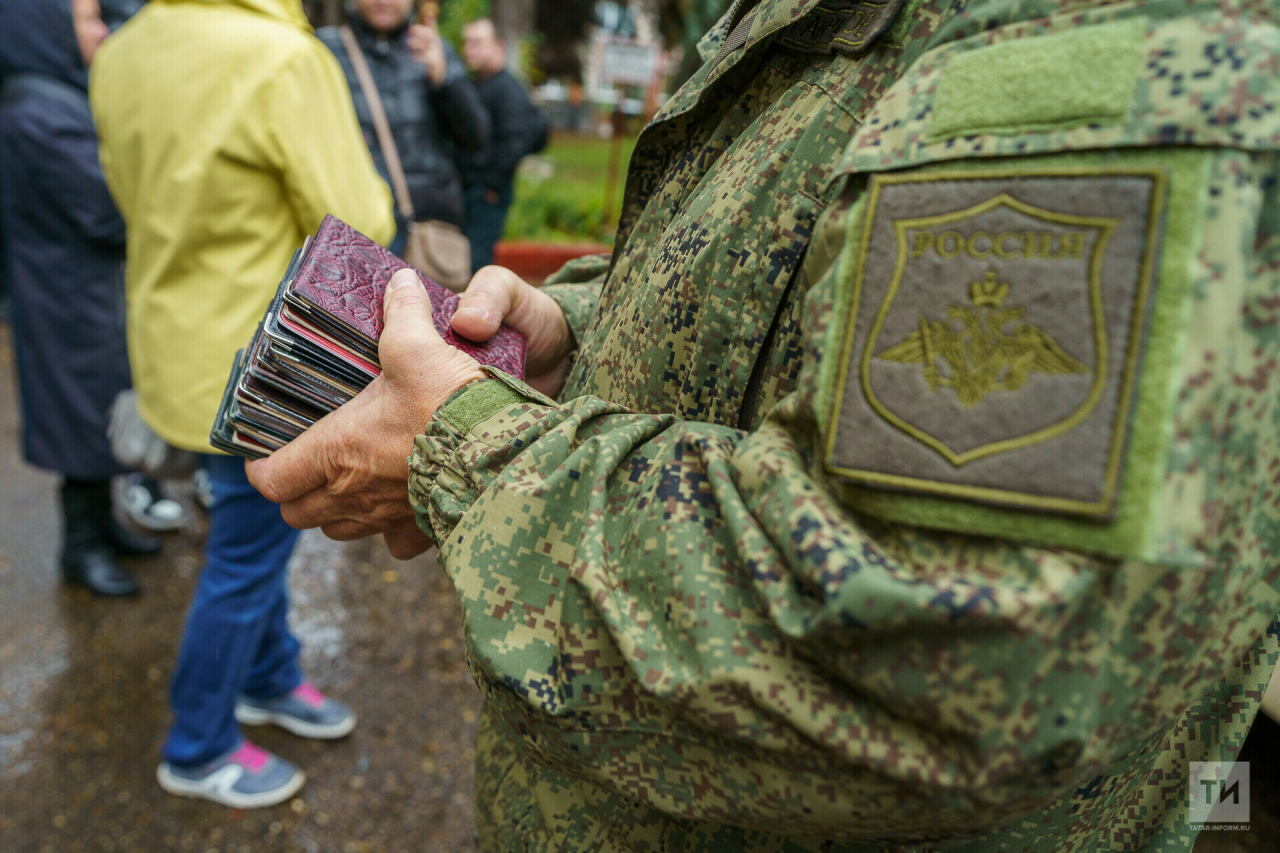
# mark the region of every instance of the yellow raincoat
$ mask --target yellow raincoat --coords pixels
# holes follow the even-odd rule
[[[376,172],[358,125],[346,81],[334,56],[312,33],[298,0],[153,0],[128,24],[104,43],[91,67],[90,96],[99,134],[104,175],[127,224],[127,299],[129,355],[142,418],[172,445],[211,453],[207,438],[236,350],[248,343],[294,251],[329,212],[385,245],[396,232],[389,189]]]

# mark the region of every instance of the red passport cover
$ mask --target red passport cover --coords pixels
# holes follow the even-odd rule
[[[400,269],[411,268],[409,264],[332,215],[326,215],[305,253],[290,291],[294,296],[307,302],[375,345],[383,329],[382,301],[386,286],[392,275]],[[498,368],[522,380],[524,372],[525,341],[522,335],[504,325],[488,342],[476,343],[457,335],[450,326],[450,320],[458,304],[458,296],[419,272],[432,303],[434,324],[445,342],[473,356],[480,363]]]

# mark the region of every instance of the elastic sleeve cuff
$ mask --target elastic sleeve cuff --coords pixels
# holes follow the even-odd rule
[[[421,435],[416,436],[412,454],[408,457],[410,502],[416,514],[419,528],[440,546],[466,511],[508,462],[524,448],[526,443],[515,437],[543,418],[557,404],[497,368],[482,367],[490,378],[470,383],[450,396],[437,410]],[[494,429],[477,434],[477,426],[495,420]]]
[[[469,433],[473,426],[502,409],[525,401],[524,397],[513,389],[499,381],[484,380],[471,383],[450,397],[435,416],[449,425],[455,433],[462,434]]]
[[[606,275],[610,264],[610,254],[602,252],[598,254],[584,255],[566,262],[563,266],[544,281],[544,288],[554,285],[575,284],[601,284]]]

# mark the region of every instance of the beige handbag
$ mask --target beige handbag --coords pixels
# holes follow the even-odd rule
[[[344,25],[339,32],[369,106],[379,144],[385,160],[399,213],[410,224],[403,256],[404,260],[440,284],[456,292],[464,290],[471,276],[469,241],[458,226],[438,220],[415,222],[414,209],[403,169],[382,102],[362,51],[351,29]]]

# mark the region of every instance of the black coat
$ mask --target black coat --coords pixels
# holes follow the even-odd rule
[[[459,163],[465,188],[478,187],[500,191],[512,183],[518,162],[525,156],[541,151],[547,144],[548,122],[513,75],[504,69],[474,83],[478,94],[490,118],[491,130],[489,143],[477,153],[460,155]]]
[[[350,25],[361,47],[382,100],[405,174],[417,221],[436,219],[461,225],[463,207],[461,181],[453,159],[459,152],[480,150],[489,137],[488,118],[458,56],[446,42],[447,70],[445,81],[438,87],[429,85],[424,66],[413,58],[405,44],[408,22],[397,32],[383,38],[370,30],[353,10],[348,10]],[[379,172],[388,176],[385,160],[377,140],[370,109],[336,27],[318,29],[317,36],[334,52],[345,72],[363,133]]]
[[[86,94],[86,73],[75,42],[68,0],[3,0],[0,4],[0,69],[6,81],[0,108],[0,205],[22,407],[25,459],[36,465],[79,478],[103,478],[120,472],[111,457],[105,433],[108,407],[119,391],[130,386],[124,327],[123,276],[125,226],[109,195],[99,166],[97,144]]]

